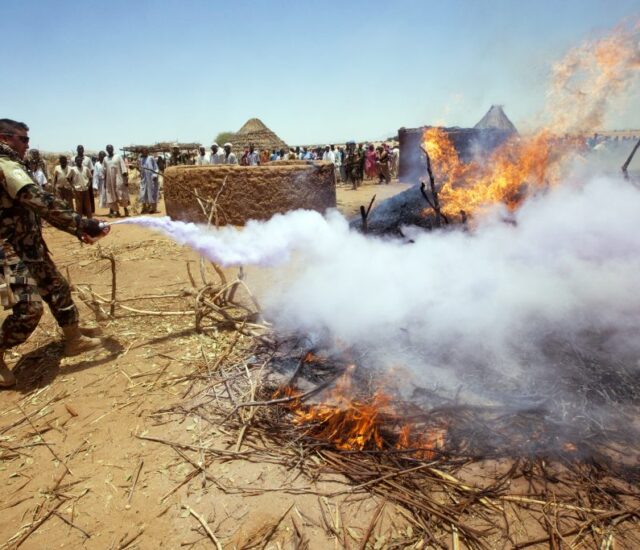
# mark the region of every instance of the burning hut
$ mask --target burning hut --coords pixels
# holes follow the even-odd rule
[[[466,163],[479,154],[486,154],[492,151],[503,143],[510,137],[517,134],[517,130],[500,105],[492,105],[483,118],[472,128],[448,127],[443,129],[452,141],[461,160]],[[416,128],[399,128],[400,151],[399,177],[402,181],[417,183],[426,172],[426,160],[421,150],[424,132],[432,126],[424,126]]]
[[[231,139],[233,150],[237,153],[242,151],[243,147],[248,145],[253,144],[257,150],[278,150],[288,147],[286,143],[270,129],[258,118],[250,118]]]
[[[335,170],[330,162],[278,162],[260,166],[216,165],[208,166],[176,166],[165,169],[164,193],[167,213],[171,218],[206,224],[209,220],[200,206],[200,201],[215,203],[218,223],[240,225],[251,219],[266,220],[275,214],[297,209],[315,210],[321,212],[336,205],[336,193]]]

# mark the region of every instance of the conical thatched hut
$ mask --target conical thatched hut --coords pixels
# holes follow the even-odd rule
[[[507,132],[518,133],[516,128],[504,112],[502,105],[492,105],[489,110],[479,122],[473,128],[483,130],[492,129],[501,130]]]
[[[236,134],[232,137],[231,142],[233,146],[233,150],[237,153],[242,151],[243,147],[252,143],[258,151],[265,150],[269,150],[287,148],[287,144],[271,130],[258,118],[251,118],[244,124]]]

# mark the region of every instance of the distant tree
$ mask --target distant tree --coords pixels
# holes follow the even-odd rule
[[[216,135],[215,142],[219,144],[218,145],[222,147],[226,142],[232,142],[233,137],[234,133],[230,131],[223,131]]]

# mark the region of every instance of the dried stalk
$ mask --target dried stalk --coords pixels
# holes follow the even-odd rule
[[[217,538],[211,530],[208,525],[204,518],[194,511],[193,509],[186,505],[183,505],[183,508],[187,510],[194,518],[196,518],[201,525],[204,529],[207,534],[216,547],[217,550],[222,550],[223,547]]]

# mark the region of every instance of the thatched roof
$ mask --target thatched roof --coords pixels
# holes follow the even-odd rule
[[[271,130],[258,118],[251,118],[243,125],[237,133],[233,135],[231,142],[233,146],[233,150],[238,152],[242,151],[244,147],[252,143],[258,151],[265,149],[269,150],[287,148],[287,144]]]
[[[518,133],[516,128],[504,112],[502,105],[492,105],[488,112],[484,116],[474,127],[476,129],[480,129],[484,130],[489,129],[496,129],[514,133]]]

